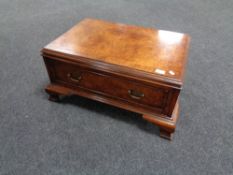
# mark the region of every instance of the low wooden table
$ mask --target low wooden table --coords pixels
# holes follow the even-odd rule
[[[53,101],[59,100],[59,95],[78,95],[142,114],[144,119],[157,125],[160,129],[160,135],[165,138],[171,139],[172,134],[175,130],[179,107],[178,103],[178,99],[183,83],[184,72],[190,37],[184,34],[135,26],[92,19],[84,19],[79,23],[45,47],[41,51],[49,76],[51,83],[47,86],[45,90],[50,95],[49,99]]]

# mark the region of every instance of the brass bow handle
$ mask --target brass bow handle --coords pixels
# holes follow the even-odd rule
[[[144,93],[139,92],[134,90],[128,90],[128,92],[131,98],[139,100],[140,99],[144,97]]]
[[[79,73],[75,72],[77,73],[68,73],[67,76],[70,80],[76,83],[79,83],[82,78],[81,73],[77,72]]]

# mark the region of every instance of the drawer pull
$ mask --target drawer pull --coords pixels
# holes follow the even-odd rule
[[[140,99],[144,97],[144,93],[139,92],[134,90],[128,90],[128,92],[131,98],[139,100]]]
[[[81,73],[68,73],[67,76],[70,80],[76,83],[79,83],[81,79],[82,78]]]

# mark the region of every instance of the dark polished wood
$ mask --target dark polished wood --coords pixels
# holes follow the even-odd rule
[[[123,24],[106,22],[101,20],[85,19],[42,49],[42,55],[47,68],[51,83],[46,88],[46,92],[50,94],[50,100],[55,101],[59,100],[59,95],[78,95],[143,114],[143,118],[159,126],[160,130],[161,136],[170,139],[175,129],[176,123],[178,116],[178,97],[183,84],[184,73],[189,43],[189,36],[185,34],[133,26]]]
[[[144,119],[153,123],[158,126],[159,126],[160,130],[160,136],[167,139],[171,140],[176,127],[176,123],[178,119],[179,113],[179,104],[178,100],[173,111],[172,117],[167,120],[167,118],[162,118],[158,117],[156,118],[153,116],[149,116],[145,114],[143,116]]]
[[[59,94],[51,93],[49,95],[49,99],[50,101],[59,102],[60,100]]]

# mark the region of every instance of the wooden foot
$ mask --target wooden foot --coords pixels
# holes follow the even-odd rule
[[[173,111],[173,113],[171,117],[170,118],[166,118],[162,116],[158,115],[143,115],[143,118],[148,121],[156,125],[160,128],[160,135],[161,137],[166,139],[171,140],[176,127],[176,123],[178,118],[179,105],[178,102],[177,102]]]
[[[60,100],[60,95],[62,95],[60,92],[55,90],[54,92],[53,88],[50,88],[53,86],[49,85],[45,88],[45,91],[49,94],[49,98],[47,98],[51,101],[55,102],[59,102]]]
[[[60,100],[60,98],[58,94],[49,94],[49,98],[47,98],[51,101],[55,102],[59,102]]]
[[[52,84],[49,84],[45,89],[45,90],[49,95],[49,99],[50,101],[59,102],[61,98],[59,97],[64,96],[69,96],[75,93],[71,90],[67,88],[60,86]]]
[[[170,131],[165,130],[162,128],[160,128],[160,137],[170,140],[172,140],[173,132],[168,132]]]

